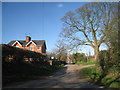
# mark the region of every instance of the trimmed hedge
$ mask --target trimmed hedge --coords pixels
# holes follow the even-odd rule
[[[7,83],[10,83],[14,81],[24,80],[28,76],[32,74],[35,75],[34,71],[35,72],[37,72],[41,70],[42,71],[39,75],[45,74],[42,72],[44,72],[43,69],[44,71],[43,67],[47,67],[51,65],[49,63],[46,55],[43,55],[40,53],[35,52],[31,51],[18,48],[4,44],[2,44],[2,71],[3,85]],[[24,75],[24,79],[23,77]]]
[[[46,55],[41,55],[43,54],[32,51],[26,50],[19,48],[18,48],[4,44],[2,46],[2,57],[3,61],[8,62],[9,62],[10,59],[8,59],[12,57],[13,59],[10,61],[14,62],[18,61],[16,62],[24,62],[26,58],[28,59],[32,59],[33,62],[46,61],[47,60]]]
[[[52,61],[53,64],[51,66],[49,60],[47,57],[47,55],[43,55],[43,54],[31,51],[18,48],[4,44],[2,44],[2,82],[4,87],[5,85],[13,82],[20,81],[28,80],[36,78],[40,76],[50,75],[51,74],[55,71],[59,69],[57,68],[60,68],[62,64],[65,64],[65,62],[59,61]]]
[[[24,67],[28,66],[27,67],[31,66],[35,66],[36,67],[37,65],[42,66],[49,66],[49,61],[48,63],[47,55],[43,55],[40,53],[39,53],[32,51],[26,50],[19,48],[18,48],[4,44],[2,44],[2,62],[3,72],[6,71],[7,71],[12,68],[13,69],[19,67],[26,66]]]

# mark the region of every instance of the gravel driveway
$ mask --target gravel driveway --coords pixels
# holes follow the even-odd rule
[[[54,75],[40,79],[36,80],[32,80],[27,82],[25,82],[15,85],[11,85],[4,88],[97,88],[99,87],[88,82],[79,76],[76,72],[76,71],[86,67],[94,66],[92,65],[87,65],[83,66],[79,65],[69,64],[70,65],[66,65],[55,73]]]

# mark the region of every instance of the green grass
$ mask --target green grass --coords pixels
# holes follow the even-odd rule
[[[77,62],[74,64],[81,65],[86,65],[97,64],[94,62]]]
[[[89,79],[90,81],[95,82],[99,79],[100,73],[99,71],[96,71],[96,67],[94,66],[92,67],[82,68],[84,69],[80,70],[80,75],[84,76],[84,77]],[[102,83],[101,84],[105,85],[107,87],[116,88],[120,88],[120,84],[119,86],[120,80],[113,81],[116,79],[116,78],[112,76],[108,75],[106,77],[102,79]],[[111,82],[112,82],[112,83],[111,84]]]
[[[80,70],[80,74],[84,75],[86,77],[90,77],[91,74],[92,76],[92,72],[93,74],[96,68],[95,66],[91,66],[93,67],[82,68],[84,69]]]

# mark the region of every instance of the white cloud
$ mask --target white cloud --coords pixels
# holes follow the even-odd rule
[[[58,4],[57,7],[63,7],[63,4]]]

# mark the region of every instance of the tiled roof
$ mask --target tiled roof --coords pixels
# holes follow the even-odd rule
[[[14,40],[10,42],[7,44],[11,46],[17,41],[23,46],[27,45],[27,44],[31,41],[27,42],[24,40]],[[45,40],[31,40],[37,45],[43,46],[45,42]]]
[[[16,41],[14,40],[10,42],[9,41],[8,45],[12,46],[12,44]]]
[[[39,45],[43,45],[45,41],[43,40],[32,40],[35,44]]]

